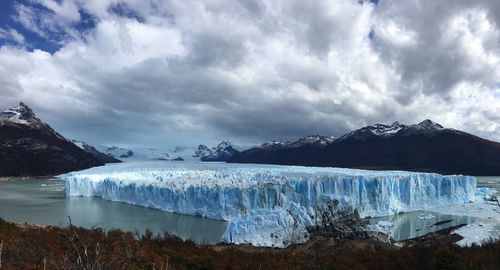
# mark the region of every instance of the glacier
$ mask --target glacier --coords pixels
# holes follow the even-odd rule
[[[358,211],[362,217],[388,215],[440,206],[461,204],[473,201],[475,197],[476,185],[476,177],[457,175],[444,176],[439,174],[398,171],[374,171],[351,169],[269,165],[187,162],[182,163],[164,162],[139,162],[135,163],[113,164],[58,176],[66,182],[66,195],[71,196],[94,196],[113,201],[121,202],[153,208],[175,213],[193,215],[229,221],[222,240],[231,243],[247,243],[259,246],[270,246],[283,247],[293,243],[301,243],[308,239],[307,227],[315,224],[319,207],[334,199],[344,206],[350,206]]]

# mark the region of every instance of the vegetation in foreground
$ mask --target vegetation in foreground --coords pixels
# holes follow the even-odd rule
[[[432,242],[420,245],[413,243],[410,247],[396,248],[390,245],[367,240],[337,240],[330,238],[318,237],[303,245],[292,246],[286,249],[276,249],[229,245],[201,246],[189,241],[185,241],[170,235],[154,236],[150,233],[140,237],[133,234],[116,230],[106,232],[100,229],[86,229],[70,226],[66,228],[50,227],[42,227],[15,224],[0,220],[0,269],[156,269],[316,269],[500,269],[500,242],[489,243],[479,247],[461,248],[457,246]]]

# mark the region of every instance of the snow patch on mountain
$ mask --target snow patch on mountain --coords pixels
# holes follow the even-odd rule
[[[110,155],[105,154],[99,151],[94,147],[83,141],[71,140],[76,146],[95,157],[95,158],[104,163],[120,163],[121,161],[117,159]]]
[[[226,141],[223,141],[216,146],[218,147],[214,147],[206,152],[206,148],[204,148],[205,152],[203,153],[204,155],[200,157],[201,162],[202,161],[226,161],[239,151],[235,149],[231,143]]]
[[[391,136],[394,134],[395,134],[401,130],[404,126],[399,124],[399,122],[394,122],[393,124],[389,125],[377,124],[373,126],[369,127],[369,128],[375,135],[382,136]]]
[[[198,159],[205,156],[211,155],[212,152],[210,148],[205,145],[199,145],[196,150],[192,156],[195,158],[199,158]]]
[[[269,141],[257,146],[257,148],[264,149],[268,150],[279,149],[283,148],[289,145],[292,142],[286,141]]]
[[[69,141],[58,133],[36,116],[36,115],[27,105],[22,102],[20,102],[18,106],[0,112],[0,126],[6,125],[15,126],[19,126],[30,127],[28,128],[39,130],[47,134],[53,135],[62,140]]]
[[[18,106],[0,112],[0,118],[16,123],[20,124],[27,125],[29,124],[27,120],[32,117],[29,115],[31,111],[29,109],[25,104],[21,102]]]
[[[368,126],[355,130],[344,135],[340,137],[337,141],[339,142],[349,140],[365,140],[372,136],[378,137],[383,139],[392,137],[397,136],[407,136],[413,134],[422,134],[426,136],[433,136],[444,130],[456,131],[452,129],[446,129],[441,125],[431,120],[427,119],[417,124],[409,125],[401,124],[397,121],[389,125],[381,124],[376,124]]]
[[[334,142],[335,141],[335,137],[331,136],[311,135],[310,135],[293,142],[289,143],[286,147],[300,147],[308,145],[323,147],[328,145]]]
[[[72,140],[73,143],[80,148],[80,149],[85,150],[87,144],[81,141]]]
[[[294,148],[306,146],[324,147],[331,144],[335,141],[335,137],[331,136],[310,135],[292,142],[288,141],[269,141],[257,146],[256,148],[266,150],[278,150],[288,148]]]

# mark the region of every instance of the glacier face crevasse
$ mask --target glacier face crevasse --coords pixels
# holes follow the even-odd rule
[[[62,175],[61,178],[66,180],[66,194],[70,196],[94,196],[109,200],[144,206],[181,214],[195,215],[230,221],[222,240],[234,243],[249,243],[268,246],[285,246],[290,243],[307,241],[306,227],[315,223],[317,206],[322,205],[331,200],[337,200],[358,210],[361,216],[379,216],[429,208],[437,206],[467,203],[473,200],[476,187],[476,178],[467,176],[443,176],[438,174],[395,171],[371,171],[335,168],[320,168],[289,166],[212,163],[190,163],[176,164],[161,162],[147,162],[149,163],[115,164]]]

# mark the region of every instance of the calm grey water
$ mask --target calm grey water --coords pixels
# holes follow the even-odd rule
[[[409,239],[425,235],[425,234],[458,225],[473,223],[477,219],[472,217],[448,215],[433,213],[426,211],[417,211],[397,215],[374,218],[370,219],[370,223],[375,224],[379,221],[387,221],[392,223],[395,226],[389,229],[393,232],[393,238],[398,241]],[[435,224],[439,222],[444,222],[441,224]]]
[[[478,188],[479,187],[484,187],[493,188],[497,190],[500,194],[500,176],[484,176],[482,177],[477,177]]]
[[[461,216],[448,215],[433,213],[426,211],[416,211],[418,212],[405,213],[393,216],[388,216],[371,219],[370,223],[375,224],[380,221],[387,221],[393,223],[394,227],[391,230],[395,239],[398,240],[403,240],[418,237],[428,233],[447,228],[456,225],[473,223],[477,220],[476,218]],[[500,192],[500,176],[492,176],[490,177],[477,177],[478,187],[484,187],[493,188]],[[452,221],[437,225],[433,225],[438,222],[446,221],[450,220]],[[430,213],[433,216],[429,216]]]
[[[111,202],[97,198],[75,197],[65,197],[64,182],[59,180],[45,179],[35,179],[29,180],[18,179],[0,182],[0,217],[5,220],[17,222],[25,222],[35,224],[65,226],[69,224],[68,216],[71,216],[72,224],[89,228],[95,226],[107,229],[116,228],[128,231],[143,233],[149,228],[154,234],[168,232],[184,239],[190,239],[199,243],[218,243],[225,229],[226,223],[222,221],[191,216],[174,214],[162,211],[120,203]]]

